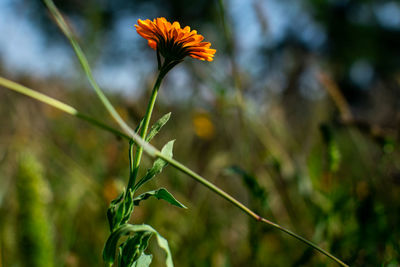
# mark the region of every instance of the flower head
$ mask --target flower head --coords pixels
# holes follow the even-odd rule
[[[137,31],[139,35],[148,40],[148,43],[150,47],[156,50],[167,60],[179,61],[188,56],[202,60],[212,61],[216,50],[210,48],[211,43],[207,42],[202,42],[204,38],[202,35],[198,34],[196,30],[191,31],[189,26],[187,26],[182,29],[178,22],[173,22],[172,24],[163,17],[161,18],[157,18],[152,21],[148,19],[146,20],[138,20],[138,25],[135,25]]]

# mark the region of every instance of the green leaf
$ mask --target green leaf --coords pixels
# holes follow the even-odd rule
[[[125,196],[125,192],[122,192],[117,198],[112,201],[111,202],[109,207],[107,211],[107,216],[109,223],[111,233],[112,232],[121,225],[127,223],[129,220],[134,208],[133,201],[133,191],[130,189],[128,193]]]
[[[156,237],[159,247],[163,249],[166,253],[166,258],[165,262],[167,267],[174,267],[171,252],[169,248],[168,241],[159,234],[155,229],[148,225],[143,224],[141,225],[134,225],[126,224],[121,226],[112,233],[107,240],[107,241],[103,250],[103,259],[106,264],[113,264],[115,260],[115,254],[117,247],[118,242],[121,237],[128,235],[131,233],[142,232],[149,232],[153,233]]]
[[[148,142],[155,136],[168,121],[170,117],[171,113],[171,112],[166,114],[157,121],[151,128],[145,140]]]
[[[138,133],[142,126],[143,126],[144,118],[142,119],[141,120],[135,129],[135,133]]]
[[[115,219],[118,208],[118,206],[122,200],[124,195],[124,192],[122,192],[116,199],[112,200],[109,207],[107,211],[107,217],[109,224],[111,233],[113,231],[114,225],[114,219]]]
[[[120,245],[119,250],[119,267],[131,267],[134,262],[138,260],[146,249],[148,245],[149,240],[153,233],[146,231],[141,232],[137,232],[132,236],[128,238],[125,242]]]
[[[187,207],[174,198],[175,197],[164,188],[159,188],[161,189],[146,192],[140,195],[133,200],[134,205],[137,206],[139,205],[140,201],[145,200],[152,196],[155,197],[160,200],[161,199],[166,201],[173,205],[177,206],[178,207],[187,209]]]
[[[152,168],[149,169],[145,175],[134,187],[133,191],[135,191],[141,186],[153,178],[162,171],[162,169],[168,165],[168,163],[162,159],[159,158],[154,161]],[[171,140],[173,141],[169,141],[162,149],[160,153],[166,156],[171,158],[173,154],[172,151],[173,149],[173,145],[175,140]]]
[[[150,265],[152,261],[152,255],[148,255],[144,253],[142,253],[142,255],[129,267],[146,267],[150,266]]]
[[[125,211],[123,218],[120,224],[120,225],[124,224],[128,222],[130,218],[134,208],[133,202],[134,190],[133,192],[130,188],[128,192],[128,193],[125,197],[124,201]]]

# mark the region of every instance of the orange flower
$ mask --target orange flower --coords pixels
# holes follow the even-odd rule
[[[167,60],[182,60],[186,56],[202,60],[212,61],[216,50],[210,48],[211,43],[207,42],[202,42],[204,38],[202,35],[198,34],[196,30],[190,31],[189,25],[182,29],[178,22],[173,22],[172,24],[163,17],[161,18],[157,18],[152,21],[148,19],[146,20],[138,20],[138,25],[135,25],[137,31],[139,35],[148,40],[148,43],[150,47],[156,50]]]

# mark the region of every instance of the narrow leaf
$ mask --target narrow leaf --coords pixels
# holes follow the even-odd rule
[[[150,180],[162,171],[162,169],[168,165],[168,163],[162,159],[159,158],[154,161],[152,168],[149,169],[145,175],[134,187],[133,191],[135,191],[142,185]],[[169,141],[162,149],[160,153],[166,156],[171,158],[172,156],[173,145],[175,140],[171,140],[173,141]]]
[[[138,133],[139,133],[140,130],[143,125],[144,119],[145,118],[142,118],[139,123],[135,129],[135,132]]]
[[[174,198],[174,196],[165,189],[163,188],[159,188],[161,189],[150,191],[149,191],[140,195],[133,200],[134,205],[137,206],[139,205],[140,201],[145,200],[152,196],[155,197],[160,200],[161,199],[166,201],[173,205],[177,206],[178,207],[187,209],[187,207]]]
[[[169,248],[168,241],[159,234],[155,229],[148,225],[143,224],[141,225],[136,225],[126,224],[121,226],[110,235],[107,241],[103,250],[103,258],[105,263],[112,264],[114,263],[117,246],[119,239],[123,236],[129,235],[130,233],[141,232],[150,232],[155,234],[159,247],[163,249],[166,253],[166,260],[165,260],[167,267],[173,267],[173,264],[171,252]]]
[[[171,112],[166,114],[157,121],[151,128],[145,140],[148,142],[152,141],[151,140],[161,129],[168,121],[170,117],[171,113]]]
[[[134,193],[130,188],[129,190],[125,197],[124,202],[124,212],[123,217],[119,225],[120,225],[124,224],[128,222],[130,218],[134,208],[133,201],[133,197]]]

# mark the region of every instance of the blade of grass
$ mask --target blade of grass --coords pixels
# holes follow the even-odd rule
[[[66,113],[84,120],[105,130],[114,134],[122,138],[131,139],[129,136],[89,116],[79,112],[78,110],[71,106],[53,98],[24,86],[4,78],[0,76],[0,85],[4,87],[25,95],[58,109]]]
[[[91,70],[90,66],[86,57],[71,30],[58,9],[52,0],[43,0],[46,6],[47,6],[55,21],[61,30],[68,39],[72,46],[86,75],[92,87],[108,111],[114,119],[125,132],[129,133],[134,132],[125,122],[120,116],[111,103],[100,88],[95,80]]]

